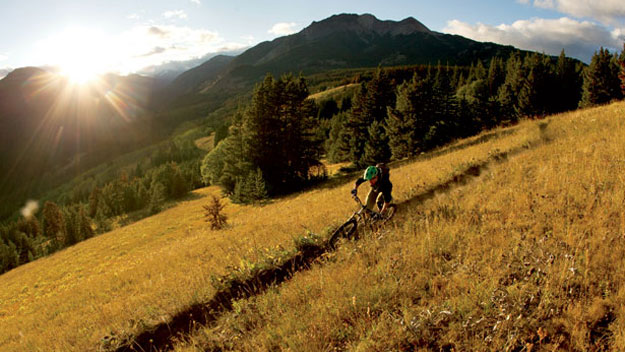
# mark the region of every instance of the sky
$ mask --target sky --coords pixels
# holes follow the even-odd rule
[[[434,31],[460,35],[479,41],[490,41],[556,55],[564,48],[567,55],[589,62],[593,53],[601,47],[621,52],[625,38],[625,0],[491,0],[477,1],[447,0],[377,0],[278,0],[274,1],[214,0],[0,0],[0,78],[14,68],[29,66],[57,66],[66,71],[81,74],[112,72],[124,74],[139,72],[146,67],[173,61],[183,61],[202,57],[209,53],[238,50],[299,31],[312,23],[340,13],[372,14],[382,20],[400,20],[412,16]]]

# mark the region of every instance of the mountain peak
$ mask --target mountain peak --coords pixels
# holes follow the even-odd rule
[[[34,67],[24,67],[18,68],[13,70],[7,74],[4,78],[4,80],[9,81],[24,81],[36,75],[46,74],[46,71],[40,68]]]
[[[351,31],[361,33],[374,33],[380,35],[389,35],[393,36],[400,35],[407,35],[419,32],[424,33],[432,32],[424,25],[412,17],[409,17],[399,22],[390,20],[383,21],[370,14],[364,14],[360,15],[354,14],[341,14],[335,15],[319,22],[314,22],[301,32],[309,39],[317,39],[338,31]]]

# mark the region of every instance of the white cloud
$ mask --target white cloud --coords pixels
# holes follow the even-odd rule
[[[26,204],[21,210],[21,213],[25,219],[26,217],[27,219],[31,217],[36,213],[39,208],[39,203],[36,201],[32,200],[28,200]]]
[[[185,10],[173,10],[171,11],[167,11],[163,13],[163,17],[170,19],[171,18],[185,19],[187,18],[187,14],[183,11]]]
[[[198,5],[198,6],[202,4],[201,3],[200,0],[190,0],[191,2]]]
[[[141,16],[135,13],[131,14],[125,17],[128,19],[133,20],[137,20],[141,18]]]
[[[292,23],[288,23],[282,22],[284,23],[278,23],[274,25],[273,26],[268,32],[268,33],[281,36],[283,35],[287,35],[292,34],[296,32],[295,27],[298,24],[291,22]]]
[[[595,19],[605,24],[615,24],[621,22],[625,19],[625,1],[621,0],[534,0],[533,5],[540,8],[553,9],[566,14],[580,18],[585,17]],[[520,3],[529,4],[531,0],[520,0]]]
[[[0,61],[3,61],[8,59],[8,56],[1,54],[0,55]]]
[[[510,25],[506,24],[495,26],[481,24],[473,25],[456,20],[449,21],[443,32],[461,35],[479,41],[484,41],[510,45],[523,49],[547,53],[553,55],[558,55],[563,48],[567,55],[589,62],[594,52],[602,46],[614,50],[618,49],[625,37],[622,32],[616,31],[611,32],[604,27],[588,21],[578,21],[564,17],[559,19],[543,19],[537,18],[529,20],[519,20]]]

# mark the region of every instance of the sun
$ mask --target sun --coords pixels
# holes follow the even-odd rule
[[[91,28],[79,27],[68,27],[65,31],[52,35],[46,40],[38,44],[39,52],[44,53],[47,58],[49,63],[59,68],[59,73],[67,78],[71,83],[83,85],[91,82],[100,75],[110,71],[115,62],[115,55],[116,51],[112,47],[114,43],[110,36],[102,31]]]
[[[89,83],[93,81],[98,77],[99,73],[97,69],[92,66],[88,63],[70,63],[61,65],[61,69],[60,74],[68,78],[71,83],[79,85],[83,85]]]

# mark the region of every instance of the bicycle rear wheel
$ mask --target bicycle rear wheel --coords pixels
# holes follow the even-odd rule
[[[397,205],[395,204],[390,204],[383,215],[383,217],[382,221],[385,222],[389,221],[395,214],[397,210]]]
[[[334,231],[330,238],[329,242],[332,247],[334,247],[339,238],[352,238],[356,232],[357,228],[357,221],[354,219],[350,219]]]

